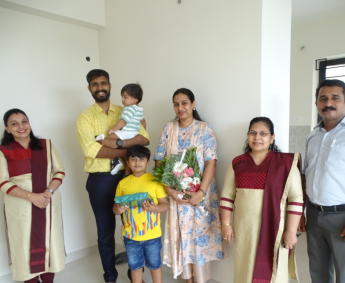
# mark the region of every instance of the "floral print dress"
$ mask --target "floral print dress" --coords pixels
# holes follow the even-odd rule
[[[213,178],[206,192],[204,204],[209,211],[208,216],[203,216],[200,212],[198,208],[190,205],[177,205],[178,224],[180,231],[180,249],[182,253],[182,265],[191,264],[202,266],[206,263],[212,260],[218,260],[227,257],[226,250],[221,234],[221,226],[219,208],[219,199],[215,179]],[[202,121],[194,120],[192,124],[186,128],[179,127],[178,132],[178,152],[196,146],[197,148],[197,157],[202,175],[205,168],[205,161],[217,159],[217,146],[215,137],[210,125]],[[154,156],[154,160],[162,160],[167,153],[167,146],[169,139],[169,124],[164,127]],[[169,265],[171,259],[167,259],[164,255],[164,248],[163,251],[163,263]],[[205,281],[209,279],[205,277]],[[177,274],[174,274],[175,279]]]

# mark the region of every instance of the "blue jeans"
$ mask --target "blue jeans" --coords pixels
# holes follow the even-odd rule
[[[86,188],[88,192],[91,205],[96,219],[98,242],[98,247],[104,272],[103,277],[106,282],[117,282],[118,273],[115,267],[115,235],[116,219],[113,210],[114,201],[116,189],[119,182],[123,178],[123,173],[116,174],[116,175],[96,173],[90,173],[86,184]]]
[[[161,241],[161,237],[149,240],[141,241],[137,241],[129,239],[124,236],[124,242],[126,249],[128,260],[130,270],[137,270],[144,267],[144,263],[149,269],[154,270],[159,269],[162,265],[160,252],[162,247]]]

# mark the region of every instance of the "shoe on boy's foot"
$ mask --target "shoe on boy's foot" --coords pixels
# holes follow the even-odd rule
[[[104,140],[104,134],[101,134],[95,137],[96,142],[97,141],[100,140]]]
[[[111,163],[111,172],[109,172],[113,175],[114,175],[123,167],[123,163],[117,158],[116,158],[112,160]]]

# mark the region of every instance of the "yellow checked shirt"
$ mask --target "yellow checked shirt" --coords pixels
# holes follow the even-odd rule
[[[115,125],[122,112],[123,107],[110,103],[108,114],[108,116],[104,111],[97,103],[95,103],[80,114],[77,121],[77,131],[79,143],[85,158],[85,162],[84,171],[89,173],[100,172],[110,172],[110,159],[106,158],[96,158],[97,155],[102,145],[95,141],[95,137],[103,133],[107,138],[109,129]],[[149,139],[149,135],[143,126],[140,124],[139,134]]]

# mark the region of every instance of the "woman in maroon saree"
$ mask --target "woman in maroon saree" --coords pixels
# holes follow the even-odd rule
[[[287,283],[289,278],[298,280],[297,272],[294,255],[294,248],[297,242],[297,227],[302,214],[303,198],[299,166],[300,162],[300,154],[280,153],[275,143],[274,127],[272,121],[265,117],[256,117],[250,123],[248,134],[248,143],[245,148],[245,153],[234,158],[227,172],[223,189],[220,206],[222,215],[222,235],[229,245],[235,238],[234,245],[235,273],[234,278],[234,283]],[[231,215],[234,210],[234,216],[233,227],[231,221]]]
[[[63,165],[58,154],[49,140],[38,139],[34,136],[28,119],[25,113],[19,109],[11,109],[5,113],[4,118],[5,129],[0,148],[0,191],[4,193],[5,220],[10,259],[12,267],[13,279],[33,283],[39,282],[39,275],[44,283],[53,283],[55,273],[63,269],[65,256],[62,226],[61,203],[61,195],[58,189],[65,175]]]

